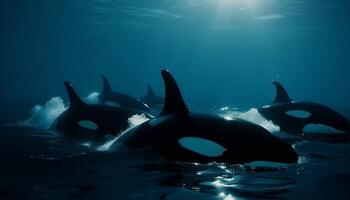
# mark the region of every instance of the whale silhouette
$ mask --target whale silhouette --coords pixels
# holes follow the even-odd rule
[[[127,108],[107,105],[101,104],[87,104],[81,100],[74,90],[70,83],[64,82],[68,95],[70,104],[69,108],[62,113],[54,122],[51,126],[51,129],[73,136],[82,136],[86,137],[91,136],[113,135],[117,135],[123,130],[127,129],[129,125],[128,119],[134,115],[144,115],[148,117],[152,117],[142,112]]]
[[[334,110],[326,106],[317,103],[301,101],[302,102],[294,102],[289,96],[287,92],[280,82],[272,82],[276,88],[276,96],[274,101],[270,104],[263,106],[258,109],[259,113],[272,122],[280,127],[281,131],[292,133],[302,133],[304,128],[308,125],[313,124],[321,124],[343,132],[349,132],[350,128],[349,121],[343,116]]]
[[[191,112],[187,107],[183,99],[177,84],[175,80],[168,71],[162,69],[161,73],[165,84],[165,99],[163,111],[159,116],[129,130],[120,135],[118,139],[112,144],[111,149],[117,150],[124,147],[142,151],[148,149],[154,152],[164,158],[171,161],[180,161],[204,163],[212,162],[229,163],[245,163],[255,161],[267,161],[287,163],[293,163],[297,161],[298,157],[291,145],[279,138],[273,135],[261,126],[246,121],[235,119],[226,119],[222,116],[217,115],[203,114]]]

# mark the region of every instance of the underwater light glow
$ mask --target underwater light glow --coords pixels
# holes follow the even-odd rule
[[[225,185],[226,184],[222,183],[223,182],[219,180],[215,180],[215,181],[211,183],[216,187],[224,187]]]
[[[230,194],[226,195],[224,192],[220,192],[219,194],[219,198],[220,197],[224,200],[234,200],[237,198],[234,198],[234,196]]]
[[[234,119],[230,116],[224,116],[224,119],[230,121]]]
[[[218,2],[219,8],[223,10],[228,9],[236,8],[240,10],[249,9],[251,9],[256,7],[260,4],[260,0],[219,0]]]
[[[228,195],[223,199],[226,200],[234,200],[234,197],[230,194]]]

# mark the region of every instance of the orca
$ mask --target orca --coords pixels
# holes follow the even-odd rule
[[[170,72],[163,69],[161,73],[165,84],[165,100],[163,110],[157,117],[126,131],[117,138],[110,148],[113,152],[124,149],[129,149],[154,152],[169,161],[177,161],[203,163],[208,163],[212,162],[233,164],[244,163],[255,161],[268,161],[286,163],[294,163],[298,161],[298,156],[290,144],[279,138],[273,135],[261,126],[243,120],[235,119],[225,119],[224,116],[216,115],[195,113],[189,110],[183,99],[177,84]]]
[[[139,98],[148,105],[153,107],[160,106],[164,103],[164,98],[156,95],[151,86],[151,85],[148,84],[147,87],[147,91],[146,95],[145,95]]]
[[[301,134],[306,126],[315,124],[320,125],[324,125],[332,128],[342,132],[349,132],[350,128],[349,121],[343,116],[334,110],[324,105],[316,103],[303,101],[299,102],[294,102],[289,96],[287,92],[280,82],[274,81],[273,84],[276,89],[276,96],[273,102],[270,104],[263,106],[258,109],[258,112],[267,119],[272,121],[275,124],[279,126],[281,131],[297,134]]]
[[[62,113],[54,122],[51,126],[51,130],[52,129],[59,132],[65,133],[72,136],[86,136],[84,137],[92,136],[117,135],[129,127],[128,119],[134,115],[144,115],[148,117],[152,117],[142,112],[128,108],[112,106],[103,104],[87,104],[81,100],[81,99],[74,90],[70,83],[64,82],[68,95],[70,104],[69,108]]]
[[[99,95],[99,102],[102,103],[116,104],[122,107],[125,107],[143,111],[150,111],[150,109],[147,104],[144,103],[138,99],[126,94],[118,92],[113,92],[109,83],[109,82],[105,76],[102,76],[103,84],[103,89]]]

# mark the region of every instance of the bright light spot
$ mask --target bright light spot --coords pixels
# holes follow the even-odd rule
[[[221,110],[219,111],[225,111],[229,109],[229,107],[223,107],[219,109]]]
[[[217,166],[221,169],[226,169],[226,166],[222,165]]]
[[[85,142],[80,144],[83,146],[90,147],[91,145],[91,143],[89,142]]]
[[[223,187],[226,185],[223,183],[219,180],[215,180],[212,184],[216,187]]]
[[[226,200],[234,200],[234,197],[230,194],[228,195],[223,199]]]
[[[225,197],[226,196],[224,192],[220,192],[219,195],[219,197]]]
[[[230,116],[224,116],[224,119],[230,121],[234,119]]]

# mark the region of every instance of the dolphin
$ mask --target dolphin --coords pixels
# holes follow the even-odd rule
[[[102,75],[103,83],[103,89],[101,93],[99,95],[99,99],[100,103],[108,103],[117,104],[121,106],[121,107],[125,107],[143,111],[149,111],[150,109],[147,104],[144,103],[138,99],[126,94],[121,93],[117,92],[113,92],[109,83],[106,77]]]
[[[134,115],[143,115],[146,117],[152,117],[142,112],[128,108],[112,106],[103,104],[87,104],[81,100],[74,90],[70,83],[64,82],[68,95],[70,104],[69,108],[62,113],[54,122],[51,126],[51,129],[61,132],[65,133],[72,136],[86,136],[84,137],[92,136],[113,135],[117,135],[123,130],[127,129],[129,125],[128,119]]]
[[[119,136],[111,146],[111,150],[131,149],[138,150],[150,150],[165,159],[171,161],[178,161],[204,163],[214,162],[235,164],[256,161],[266,161],[286,163],[294,163],[298,161],[298,156],[290,144],[279,138],[273,135],[261,126],[243,120],[235,119],[228,119],[223,116],[217,115],[195,113],[189,110],[183,99],[177,84],[170,72],[163,69],[161,73],[165,84],[165,100],[163,110],[157,117],[130,129]]]
[[[324,105],[316,103],[303,101],[299,102],[294,102],[289,96],[287,92],[280,82],[275,81],[273,83],[276,89],[276,96],[273,102],[258,109],[259,113],[267,119],[271,121],[280,127],[281,131],[297,134],[299,134],[303,132],[304,127],[311,124],[319,124],[324,125],[343,132],[349,132],[350,128],[349,121],[343,116],[334,110]]]
[[[163,104],[164,102],[164,98],[156,95],[153,90],[151,86],[151,85],[148,84],[147,87],[147,91],[146,95],[145,95],[139,98],[148,105],[151,106],[159,106]]]

